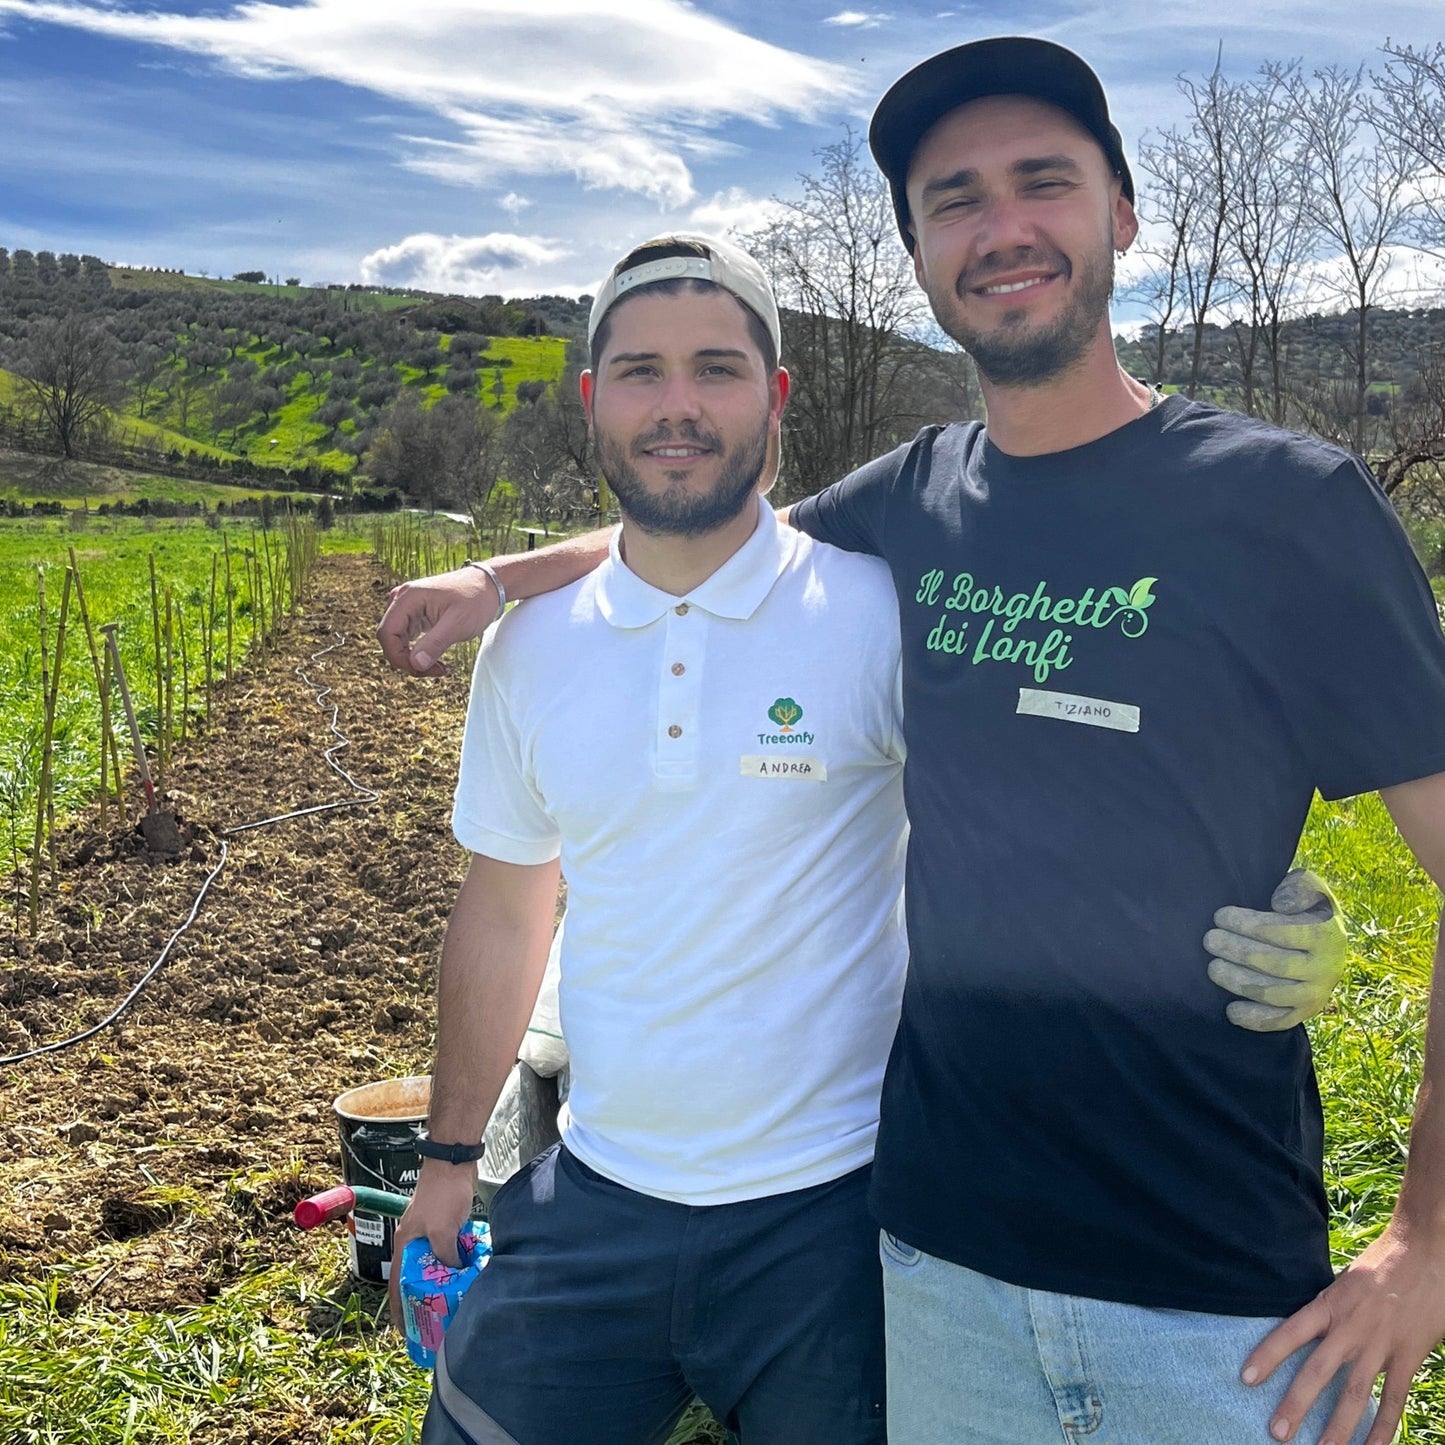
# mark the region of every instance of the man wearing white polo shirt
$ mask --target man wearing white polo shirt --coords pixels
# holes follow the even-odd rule
[[[423,1439],[553,1445],[660,1442],[696,1393],[749,1444],[840,1445],[884,1439],[881,1286],[866,1195],[882,1076],[898,1013],[905,958],[899,903],[904,837],[896,609],[886,568],[782,526],[759,495],[771,485],[788,376],[778,368],[778,310],[760,267],[732,245],[675,237],[629,254],[603,286],[592,314],[593,367],[583,384],[605,472],[625,515],[606,562],[585,580],[516,609],[487,634],[476,665],[454,816],[455,836],[474,853],[443,947],[429,1157],[396,1246],[421,1233],[445,1247],[470,1206],[473,1149],[518,1047],[546,958],[560,861],[570,886],[560,1005],[574,1076],[560,1143],[511,1179],[492,1201],[493,1257],[448,1334]]]

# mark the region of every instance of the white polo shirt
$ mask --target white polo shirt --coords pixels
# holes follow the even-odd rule
[[[889,573],[878,559],[840,551],[779,523],[760,499],[758,529],[727,563],[685,598],[658,591],[626,568],[614,539],[609,558],[582,582],[517,606],[485,636],[474,673],[453,822],[456,838],[471,851],[521,865],[561,858],[570,893],[561,960],[560,1014],[574,1075],[562,1130],[567,1147],[598,1172],[647,1195],[693,1204],[726,1203],[826,1183],[872,1159],[882,1076],[897,1021],[906,956],[900,897],[905,840],[897,608]]]

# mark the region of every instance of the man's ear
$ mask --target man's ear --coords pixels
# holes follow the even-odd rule
[[[1139,228],[1138,218],[1133,204],[1124,196],[1121,188],[1115,199],[1112,215],[1113,250],[1122,255],[1136,238]]]
[[[770,413],[774,421],[779,421],[786,406],[791,389],[791,378],[786,369],[779,366],[770,385]]]
[[[591,425],[594,396],[594,378],[591,369],[586,369],[579,374],[579,390],[582,402],[587,413],[589,425]]]

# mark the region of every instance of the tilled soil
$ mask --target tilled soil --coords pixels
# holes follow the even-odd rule
[[[0,922],[0,1055],[11,1055],[85,1029],[111,1011],[157,958],[221,860],[225,827],[355,795],[325,764],[332,704],[350,744],[337,760],[379,800],[228,836],[228,857],[167,962],[118,1023],[77,1046],[0,1069],[0,1279],[38,1278],[57,1262],[94,1257],[96,1267],[69,1276],[63,1295],[146,1312],[200,1303],[257,1261],[248,1252],[281,1259],[305,1247],[288,1218],[297,1198],[341,1180],[331,1099],[354,1084],[428,1070],[435,958],[465,857],[450,837],[449,812],[465,698],[465,675],[424,683],[389,671],[372,637],[388,586],[370,558],[322,558],[306,606],[268,657],[238,677],[165,782],[166,798],[181,822],[182,850],[174,859],[154,856],[136,830],[139,809],[104,833],[93,810],[59,838],[59,887],[46,886],[41,932],[33,942],[7,896]],[[321,707],[295,669],[333,690]],[[224,1197],[226,1209],[191,1207]]]

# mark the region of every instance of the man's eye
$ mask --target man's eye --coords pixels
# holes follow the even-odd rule
[[[736,374],[732,367],[719,363],[713,363],[703,368],[702,374],[706,376],[732,376]]]
[[[959,210],[970,207],[976,204],[976,198],[967,196],[961,196],[952,198],[940,204],[934,214],[942,214],[952,210]]]

